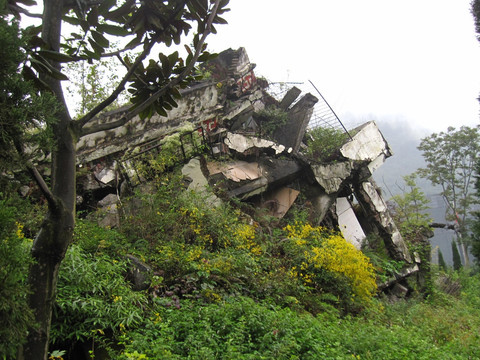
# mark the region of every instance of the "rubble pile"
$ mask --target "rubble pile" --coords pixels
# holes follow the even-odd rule
[[[405,243],[388,211],[385,201],[372,178],[372,174],[393,153],[374,122],[370,122],[351,130],[333,157],[326,160],[307,156],[305,149],[309,131],[308,127],[317,98],[310,93],[304,94],[296,87],[291,88],[278,100],[267,92],[268,81],[256,78],[254,71],[255,65],[250,63],[245,49],[223,51],[209,66],[211,77],[182,91],[182,99],[178,101],[178,107],[169,112],[167,117],[156,116],[143,120],[137,118],[117,129],[84,136],[77,142],[78,166],[82,168],[78,183],[79,207],[103,206],[114,210],[118,197],[107,194],[120,194],[125,186],[133,187],[144,181],[137,168],[139,155],[165,151],[166,143],[176,151],[179,160],[186,163],[182,173],[191,180],[189,187],[201,191],[207,186],[219,189],[227,196],[251,203],[268,210],[271,215],[282,218],[302,193],[312,207],[313,221],[338,227],[346,239],[359,248],[368,233],[374,232],[381,237],[391,258],[408,264],[404,272],[408,276],[418,271],[418,264],[409,252]],[[98,122],[111,121],[123,114],[124,108],[97,117]],[[115,216],[110,213],[111,221],[106,221],[106,226],[115,226]],[[209,157],[198,157],[206,147],[209,152]],[[221,200],[212,198],[212,205]],[[384,286],[391,286],[395,281]]]

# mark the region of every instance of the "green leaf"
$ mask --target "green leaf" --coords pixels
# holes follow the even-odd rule
[[[55,51],[47,50],[41,50],[37,52],[43,57],[47,59],[55,61],[60,63],[73,61],[72,57],[66,54],[60,53]]]
[[[200,62],[204,62],[209,60],[211,55],[209,52],[205,52],[203,53],[199,56],[197,61]]]
[[[130,41],[125,47],[126,48],[133,48],[137,46],[142,42],[143,34],[138,34],[135,38]]]
[[[173,96],[174,98],[178,100],[182,98],[182,96],[177,88],[175,87],[170,90],[170,92]]]
[[[80,25],[80,20],[77,18],[69,16],[64,15],[62,18],[62,20],[72,25]]]
[[[214,17],[213,23],[220,24],[228,24],[228,22],[224,19],[220,17],[218,15]]]
[[[115,21],[120,20],[126,15],[130,13],[135,4],[135,0],[127,0],[123,5],[116,9],[104,15],[105,19],[107,19]]]
[[[190,3],[196,13],[202,17],[204,17],[207,15],[208,5],[208,1],[206,0],[191,0]]]
[[[168,103],[167,102],[163,102],[162,106],[163,106],[164,109],[168,111],[172,110],[172,106]]]
[[[99,60],[101,56],[101,54],[94,52],[91,51],[85,48],[84,53],[86,56],[89,63],[92,63],[92,61],[90,60],[94,59]]]
[[[98,23],[98,9],[95,5],[94,7],[92,7],[87,16],[87,20],[88,24],[92,26],[96,26]]]
[[[28,42],[28,43],[31,48],[43,47],[46,45],[45,41],[41,38],[38,36],[36,35],[31,37],[30,38]]]
[[[178,61],[179,55],[178,51],[175,51],[175,52],[169,55],[168,58],[169,62],[173,67],[174,65]]]
[[[32,36],[38,36],[42,29],[42,27],[40,26],[29,26],[23,31],[25,35]]]
[[[31,60],[30,58],[31,64],[31,66],[40,73],[46,74],[50,74],[51,71],[49,67],[43,62],[34,58],[32,58]]]
[[[178,107],[178,103],[174,100],[170,94],[166,94],[164,97],[165,102],[166,102],[172,106],[173,108],[177,108]]]
[[[51,73],[49,75],[54,78],[58,80],[64,81],[62,80],[64,80],[68,81],[69,79],[67,76],[57,69],[52,67],[51,69]]]
[[[33,6],[37,5],[37,2],[34,0],[17,0],[16,2],[23,4],[27,6]]]
[[[104,48],[109,47],[109,41],[99,32],[94,30],[94,31],[91,32],[93,38],[100,46]]]
[[[155,110],[158,115],[162,116],[167,117],[168,115],[164,108],[163,107],[161,102],[157,101],[154,104]]]
[[[97,30],[111,35],[118,36],[126,36],[130,34],[130,32],[126,29],[120,26],[113,25],[107,24],[100,24],[97,26]]]
[[[95,53],[100,54],[102,54],[104,50],[104,48],[100,45],[93,39],[89,37],[88,40],[88,41],[92,47]]]
[[[109,11],[117,2],[117,0],[103,0],[99,7],[98,8],[98,13],[101,15],[103,15]]]
[[[161,60],[162,66],[162,70],[165,77],[167,78],[170,76],[171,72],[171,68],[172,68],[169,60],[167,56],[166,57],[163,53],[159,53],[159,59]]]
[[[26,66],[24,66],[22,70],[22,74],[23,76],[26,81],[32,81],[35,85],[36,87],[40,89],[47,90],[49,89],[49,86],[43,81],[37,77],[35,73],[30,67]]]

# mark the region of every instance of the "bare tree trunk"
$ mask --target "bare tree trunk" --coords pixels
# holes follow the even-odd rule
[[[458,232],[456,232],[457,234],[457,240],[460,246],[461,252],[465,263],[464,266],[469,268],[470,264],[467,245],[465,243],[462,233]]]

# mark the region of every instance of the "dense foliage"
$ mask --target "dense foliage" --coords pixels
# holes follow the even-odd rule
[[[26,281],[27,270],[31,260],[29,256],[29,250],[31,243],[25,236],[23,231],[24,225],[17,221],[18,212],[12,200],[0,193],[0,356],[2,355],[13,358],[15,356],[18,346],[22,344],[26,336],[28,326],[33,320],[32,312],[27,303],[27,295],[29,291]]]
[[[181,177],[172,173],[157,175],[154,196],[143,191],[135,194],[131,202],[123,201],[123,217],[119,230],[103,229],[90,220],[80,220],[76,228],[74,244],[68,252],[62,267],[52,332],[53,339],[52,350],[73,351],[75,343],[85,345],[94,353],[106,348],[114,358],[125,359],[157,358],[186,359],[253,359],[277,357],[281,359],[349,359],[353,357],[371,359],[422,358],[434,358],[446,353],[454,360],[480,352],[476,344],[479,322],[469,316],[463,301],[478,302],[478,291],[469,289],[464,301],[437,292],[431,296],[432,304],[414,301],[391,305],[375,298],[376,291],[374,267],[367,257],[347,243],[339,234],[323,228],[315,227],[304,221],[305,215],[295,211],[282,222],[257,214],[254,220],[232,205],[213,206],[200,195],[185,192]],[[148,290],[133,291],[125,276],[130,266],[126,254],[132,254],[151,266]],[[466,323],[472,331],[465,332],[461,329]],[[479,279],[465,277],[465,282]],[[465,339],[467,347],[459,346]],[[455,316],[462,321],[456,324]]]
[[[14,169],[18,169],[29,157],[38,159],[45,155],[43,151],[48,143],[48,136],[45,126],[53,121],[52,114],[56,107],[56,102],[50,94],[39,96],[35,88],[31,82],[25,81],[20,71],[20,67],[26,60],[26,55],[23,49],[26,45],[29,38],[28,31],[20,32],[19,26],[17,22],[9,19],[0,12],[0,56],[2,63],[0,70],[0,118],[0,171],[10,173]],[[18,152],[22,144],[29,148],[28,154],[22,150]]]
[[[393,202],[392,213],[394,220],[402,235],[407,241],[414,242],[417,238],[422,236],[422,232],[429,228],[432,220],[428,212],[429,206],[428,207],[429,201],[426,196],[416,184],[417,174],[415,173],[403,177],[405,184],[402,194],[394,195],[390,201]]]
[[[340,148],[347,140],[347,134],[338,129],[327,127],[318,127],[307,132],[307,156],[312,159],[317,161],[322,162],[334,159]]]
[[[393,304],[376,297],[375,273],[382,274],[397,266],[392,262],[371,260],[347,243],[339,234],[307,223],[305,214],[295,209],[282,221],[257,214],[252,219],[232,205],[214,206],[197,194],[185,192],[182,177],[168,172],[157,176],[155,186],[135,194],[131,201],[123,200],[121,225],[117,230],[100,228],[94,218],[78,220],[72,245],[62,265],[54,314],[50,351],[67,359],[83,347],[89,350],[92,357],[106,351],[114,359],[259,359],[263,358],[296,359],[423,359],[438,358],[459,359],[480,357],[478,342],[480,326],[478,276],[450,274],[452,281],[461,281],[464,287],[458,299],[435,289],[427,302],[420,299]],[[7,358],[14,356],[15,347],[26,336],[20,320],[30,321],[25,305],[11,293],[7,293],[2,304],[15,304],[21,308],[10,308],[11,317],[18,323],[16,327],[4,327],[6,335],[13,339]],[[22,215],[14,209],[29,205],[18,201],[2,208],[9,210],[1,216],[9,225],[7,239],[18,245],[14,256],[22,256],[20,249],[28,249],[29,242],[22,238]],[[134,291],[126,275],[132,266],[127,255],[133,255],[151,266],[146,290]],[[16,291],[24,293],[25,264],[10,272],[16,280]],[[3,240],[2,253],[11,250]]]

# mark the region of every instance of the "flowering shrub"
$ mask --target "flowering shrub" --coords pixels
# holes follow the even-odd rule
[[[309,223],[296,223],[292,225],[287,225],[284,229],[290,242],[287,248],[294,259],[289,272],[290,277],[302,279],[304,285],[317,290],[336,293],[348,302],[356,302],[365,303],[376,293],[375,270],[368,257],[345,240],[340,234],[321,227],[312,227]],[[335,289],[335,287],[343,283],[347,288]],[[350,293],[350,299],[346,296]]]
[[[347,242],[344,238],[337,234],[325,239],[321,247],[313,247],[310,252],[305,253],[308,266],[316,268],[323,268],[327,270],[344,276],[350,280],[354,295],[359,296],[361,300],[368,300],[376,293],[376,286],[374,269],[368,258],[360,251],[359,251],[351,244]]]

